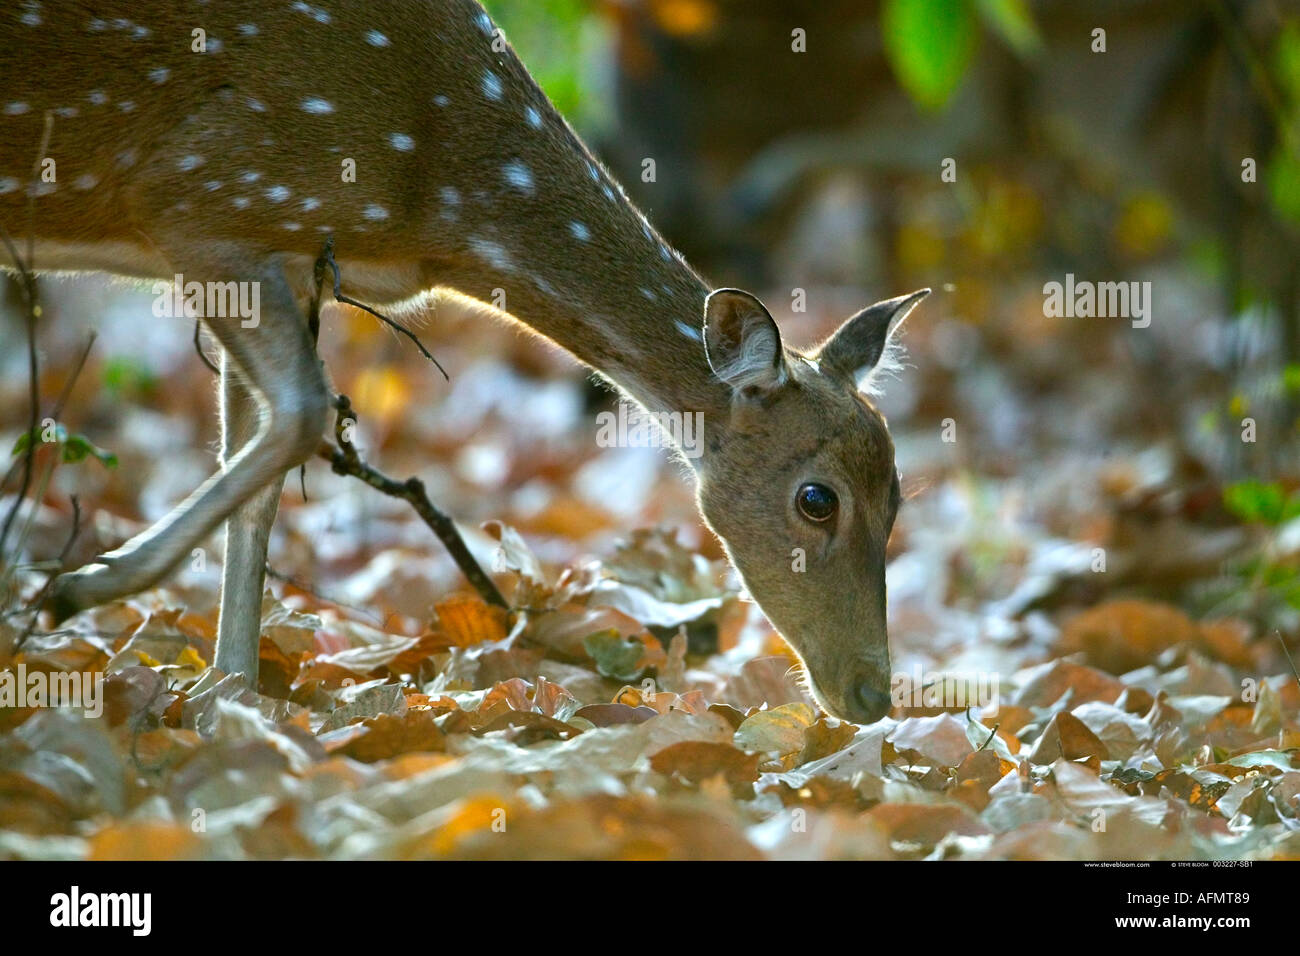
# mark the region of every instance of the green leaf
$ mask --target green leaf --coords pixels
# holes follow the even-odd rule
[[[598,672],[607,677],[632,683],[640,678],[644,669],[641,663],[644,656],[644,645],[634,638],[623,639],[617,630],[612,628],[592,633],[583,639],[583,644],[587,652],[595,661]]]
[[[1300,224],[1300,160],[1284,146],[1279,146],[1267,166],[1266,177],[1269,195],[1273,205],[1280,216],[1295,224]]]
[[[881,27],[885,53],[900,82],[912,99],[925,109],[937,110],[945,106],[967,71],[976,47],[977,31],[970,0],[888,0],[883,10]]]
[[[66,463],[74,463],[79,462],[90,456],[96,458],[107,467],[117,467],[118,460],[115,454],[95,445],[84,436],[79,434],[74,434],[66,437],[63,443],[62,454],[62,461]]]
[[[1033,56],[1042,50],[1042,39],[1025,0],[977,0],[977,9],[988,26],[999,35],[1021,56]]]
[[[1260,522],[1272,525],[1280,524],[1285,520],[1289,505],[1281,486],[1276,483],[1264,483],[1252,479],[1228,485],[1224,490],[1224,505],[1231,513],[1248,522]]]

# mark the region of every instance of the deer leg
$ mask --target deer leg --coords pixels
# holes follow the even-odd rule
[[[155,525],[91,565],[57,579],[52,600],[56,615],[61,619],[78,610],[124,597],[155,584],[221,523],[247,503],[234,528],[235,566],[225,571],[227,585],[243,590],[264,565],[266,530],[259,522],[256,538],[245,530],[263,518],[268,526],[275,507],[266,503],[274,486],[276,496],[286,471],[310,458],[318,444],[328,411],[328,391],[303,316],[277,263],[263,266],[258,282],[260,308],[255,326],[244,328],[240,317],[205,317],[205,323],[239,373],[242,386],[255,395],[260,407],[253,430],[247,412],[231,433],[232,447],[240,429],[253,433],[213,476]],[[230,668],[256,674],[256,624],[247,623],[259,614],[261,590],[255,595],[223,595],[223,613],[229,597],[232,616],[230,651],[219,648],[216,656]],[[231,263],[207,268],[187,264],[186,276],[248,274],[249,269],[230,268]]]
[[[258,647],[267,550],[270,532],[278,507],[283,479],[281,475],[235,509],[226,520],[218,634],[214,665],[226,673],[243,673],[253,678],[257,674]],[[232,457],[256,435],[260,415],[257,395],[243,380],[229,353],[223,353],[221,381],[222,468],[228,471]]]

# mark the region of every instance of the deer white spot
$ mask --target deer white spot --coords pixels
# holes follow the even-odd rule
[[[469,237],[468,244],[473,253],[493,267],[506,272],[513,271],[513,264],[507,251],[498,243],[477,237]]]
[[[537,129],[539,129],[543,126],[541,113],[534,106],[528,106],[525,111],[525,116],[528,124]]]
[[[207,40],[206,51],[209,54],[213,54],[221,52],[224,48],[224,43],[221,39],[214,37],[209,37]]]
[[[255,24],[251,23],[238,24],[237,29],[241,36],[257,36],[260,32],[259,27]]]
[[[148,28],[140,25],[135,25],[132,29],[132,37],[137,40],[146,38],[151,35],[152,31]]]
[[[99,106],[105,105],[109,100],[108,96],[102,91],[98,90],[94,90],[87,95],[87,99],[92,105]]]
[[[444,108],[450,104],[450,97],[440,94],[433,97],[433,103],[438,106]]]
[[[444,204],[452,206],[458,205],[461,201],[459,191],[453,187],[447,186],[440,189],[440,198]]]
[[[40,12],[40,3],[34,2],[24,3],[25,11],[19,19],[23,24],[32,27],[40,26],[43,21]]]
[[[4,109],[5,115],[15,116],[24,114],[28,112],[30,108],[28,104],[24,102],[12,102],[7,104]]]
[[[124,168],[133,166],[138,160],[138,151],[134,148],[129,148],[117,154],[116,159],[118,166]]]
[[[674,325],[681,334],[690,339],[698,341],[702,341],[702,334],[700,330],[693,327],[678,319]]]
[[[117,105],[119,110],[123,112],[133,112],[137,104],[130,100],[122,100]]]
[[[411,136],[407,134],[398,132],[389,133],[389,142],[392,148],[400,151],[409,152],[414,150],[415,146],[415,142]]]
[[[206,191],[213,192],[218,190],[222,187],[223,183],[220,181],[209,181],[204,184]]]
[[[287,187],[280,185],[276,185],[265,190],[265,195],[268,200],[274,203],[279,203],[288,199],[290,195],[290,191]]]
[[[502,169],[502,174],[508,184],[524,192],[532,193],[534,189],[534,179],[531,170],[521,162],[517,160],[507,163]]]
[[[324,99],[315,97],[304,98],[300,104],[303,111],[313,114],[328,114],[334,111],[333,104]]]
[[[371,30],[366,33],[366,39],[369,44],[375,47],[381,48],[390,46],[390,41],[388,37],[382,33],[376,30]]]
[[[321,207],[321,201],[314,197],[307,197],[301,200],[300,205],[303,210],[309,212]]]
[[[288,231],[299,231],[301,228],[301,224],[294,222],[289,222],[282,224],[282,228]]]
[[[80,111],[75,107],[59,107],[53,111],[55,115],[61,118],[73,118],[77,116]]]
[[[599,181],[600,175],[598,168],[594,163],[588,162],[587,166],[590,177],[593,181]]]
[[[642,287],[639,291],[648,301],[656,301],[657,297],[653,291],[647,288]]]
[[[87,32],[102,32],[107,29],[107,23],[103,20],[99,18],[92,18],[87,25]]]
[[[151,82],[155,84],[160,85],[166,82],[170,75],[170,69],[166,67],[158,67],[149,71],[148,76]]]
[[[290,5],[293,10],[300,12],[311,17],[318,22],[324,24],[329,24],[331,21],[331,15],[324,9],[316,8],[301,0],[298,0]]]
[[[486,12],[480,12],[477,18],[478,27],[487,35],[491,37],[493,32],[491,19]]]
[[[259,100],[250,96],[246,101],[246,105],[255,112],[266,112],[266,106]]]
[[[20,188],[20,184],[17,179],[10,177],[0,177],[0,195],[16,191]]]
[[[590,241],[591,236],[590,229],[582,222],[575,220],[569,223],[570,231],[574,237],[580,241],[585,242]]]
[[[503,87],[500,78],[494,73],[490,71],[486,71],[482,81],[482,87],[484,95],[490,99],[496,101],[501,100],[503,93]]]
[[[57,183],[47,182],[40,182],[29,187],[28,191],[29,195],[39,198],[49,195],[56,191],[57,187]]]
[[[191,171],[204,164],[204,158],[193,154],[189,154],[182,157],[177,162],[178,169],[185,171]]]
[[[363,215],[366,219],[375,220],[385,220],[389,218],[389,213],[387,209],[377,204],[368,204],[363,211]]]
[[[254,183],[260,180],[261,176],[260,172],[254,171],[246,171],[240,175],[240,180],[245,183]]]
[[[252,202],[246,197],[237,197],[232,200],[232,204],[236,209],[247,209]]]
[[[317,231],[321,233],[328,233],[333,231],[332,226],[328,225],[322,225],[317,227]]]
[[[616,198],[614,193],[608,185],[603,185],[602,190],[606,198],[611,202],[615,202]]]

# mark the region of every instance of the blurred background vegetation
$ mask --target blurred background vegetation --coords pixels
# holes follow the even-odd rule
[[[1074,330],[1053,329],[1064,359],[1117,335],[1145,385],[1122,384],[1151,403],[1168,402],[1163,336],[1194,335],[1204,355],[1181,370],[1198,378],[1189,445],[1236,474],[1295,463],[1300,382],[1300,7],[1287,0],[1106,0],[1082,5],[1061,0],[826,0],[811,5],[783,0],[489,0],[488,6],[561,109],[599,150],[660,228],[718,283],[863,286],[892,293],[924,283],[949,289],[957,317],[990,341],[1035,347],[1052,323],[1013,306],[1032,290],[1071,271],[1081,280],[1155,280],[1155,331],[1143,337],[1116,321],[1076,320]],[[1247,448],[1237,435],[1243,417],[1255,417],[1270,437]],[[954,184],[939,178],[945,157],[956,161]],[[656,181],[641,177],[645,158],[655,159]]]

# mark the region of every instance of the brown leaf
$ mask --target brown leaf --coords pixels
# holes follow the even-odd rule
[[[928,717],[908,717],[901,721],[887,739],[898,750],[913,750],[942,767],[956,767],[973,748],[967,736],[964,720],[947,713]]]
[[[989,833],[990,829],[963,806],[952,804],[908,804],[882,803],[868,811],[867,818],[879,825],[888,835],[892,842],[916,843],[931,848],[949,834],[975,836]]]
[[[684,741],[660,750],[653,755],[650,762],[652,770],[670,777],[677,776],[690,785],[696,786],[713,776],[722,775],[736,799],[751,799],[754,794],[752,785],[758,777],[758,765],[762,754],[748,754],[728,744],[693,741]]]
[[[803,747],[795,763],[796,766],[826,757],[843,749],[852,741],[856,733],[855,726],[842,721],[832,721],[825,717],[819,717],[812,725],[806,728]]]
[[[435,606],[437,632],[444,642],[444,646],[470,647],[477,644],[503,640],[507,635],[505,609],[491,605],[478,598],[464,597],[443,602]]]
[[[341,747],[331,748],[323,735],[321,741],[329,752],[341,754],[366,763],[370,763],[410,752],[440,752],[445,750],[445,736],[435,722],[435,714],[429,710],[410,710],[399,716],[383,714],[363,720],[360,724],[344,729],[348,733],[346,741]],[[354,733],[355,726],[362,728],[362,733]]]
[[[159,861],[192,859],[199,855],[201,845],[199,839],[188,826],[162,821],[123,821],[101,829],[91,837],[88,858],[93,861],[119,860],[132,861]]]
[[[1082,652],[1087,663],[1115,674],[1122,674],[1154,662],[1161,652],[1176,645],[1197,643],[1201,633],[1198,625],[1177,608],[1170,605],[1138,600],[1121,600],[1105,603],[1085,611],[1067,623],[1060,638],[1060,653],[1067,655]]]
[[[574,714],[589,721],[597,727],[604,727],[622,724],[638,724],[656,716],[658,712],[652,708],[644,706],[633,707],[623,703],[587,704]]]
[[[1071,761],[1082,761],[1095,772],[1099,772],[1101,760],[1110,758],[1106,746],[1081,720],[1069,712],[1061,711],[1054,715],[1044,729],[1028,758],[1030,762],[1039,765],[1050,764],[1061,758]]]
[[[1058,659],[1032,669],[1025,677],[1027,678],[1017,691],[1013,703],[1022,707],[1047,707],[1053,704],[1067,692],[1071,693],[1070,701],[1071,707],[1095,699],[1109,704],[1115,701],[1126,688],[1120,681],[1100,670],[1064,660]]]

